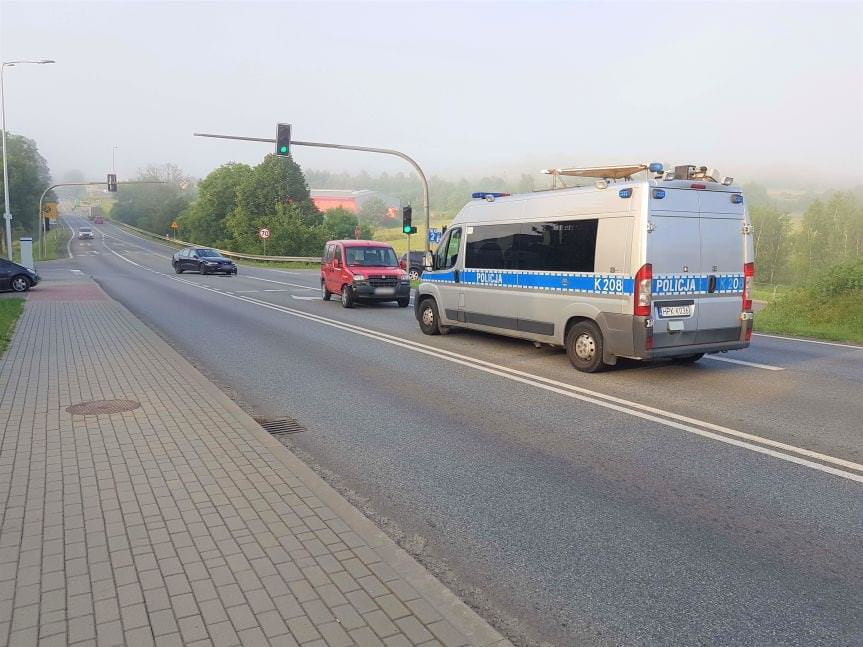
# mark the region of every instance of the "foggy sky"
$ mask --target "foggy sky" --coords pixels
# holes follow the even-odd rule
[[[117,145],[117,168],[122,180],[150,163],[172,162],[198,178],[228,160],[256,163],[273,148],[268,144],[244,144],[192,138],[194,131],[273,137],[278,120],[293,123],[295,139],[398,148],[415,157],[430,175],[510,174],[548,167],[656,160],[712,165],[742,181],[756,179],[787,188],[802,183],[838,186],[863,182],[863,4],[859,3],[511,3],[351,3],[5,2],[0,3],[0,52],[2,59],[55,58],[55,65],[6,68],[6,106],[9,131],[35,138],[56,179],[74,167],[97,179],[110,170],[112,146]],[[332,170],[411,171],[401,162],[362,153],[294,149],[294,157],[303,167]]]

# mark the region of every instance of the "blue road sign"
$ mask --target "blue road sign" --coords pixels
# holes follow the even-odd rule
[[[430,228],[428,234],[430,244],[431,243],[439,243],[442,237],[442,233],[441,229],[435,228]]]

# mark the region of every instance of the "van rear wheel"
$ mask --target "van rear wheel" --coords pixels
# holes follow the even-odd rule
[[[606,367],[603,361],[603,337],[599,328],[593,321],[582,321],[573,325],[568,332],[565,341],[565,347],[571,363],[579,371],[590,373],[601,371]]]

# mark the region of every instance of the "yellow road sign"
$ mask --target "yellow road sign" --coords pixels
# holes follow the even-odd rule
[[[56,220],[58,213],[58,205],[55,203],[47,203],[43,205],[43,216],[51,219],[52,220]]]
[[[178,229],[178,223],[177,225],[176,221],[173,221],[170,226],[171,228],[175,230]]]

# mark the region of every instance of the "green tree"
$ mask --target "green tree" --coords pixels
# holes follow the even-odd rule
[[[379,226],[387,222],[387,206],[384,201],[376,197],[372,197],[364,202],[357,215],[357,219],[365,224],[375,226]]]
[[[792,246],[790,217],[770,203],[750,206],[750,215],[754,228],[754,241],[758,280],[773,283],[787,278],[787,265]]]
[[[323,216],[310,200],[309,189],[301,169],[291,158],[277,156],[270,154],[247,175],[240,184],[237,191],[237,208],[252,217],[257,217],[272,213],[277,204],[298,206],[302,221],[308,226],[321,225]]]
[[[7,133],[7,157],[9,166],[8,173],[10,196],[10,209],[12,216],[13,236],[34,234],[38,224],[39,199],[43,191],[52,184],[51,174],[45,160],[39,152],[35,141],[23,136]],[[56,196],[53,191],[46,195],[45,202],[56,201]],[[0,183],[0,201],[5,200],[2,183]]]
[[[230,243],[230,236],[226,226],[226,220],[237,206],[237,196],[239,187],[252,172],[252,168],[246,164],[228,163],[217,168],[199,183],[197,199],[178,217],[179,237],[192,242],[219,247],[228,247]]]
[[[352,212],[342,207],[338,207],[326,211],[324,214],[324,224],[329,233],[329,239],[347,239],[354,238],[355,229],[359,222],[358,217]],[[374,228],[367,223],[360,224],[360,238],[365,239],[372,239],[374,232]]]
[[[176,166],[170,163],[160,166],[150,166],[138,173],[137,181],[165,182],[162,184],[120,185],[111,215],[121,221],[154,233],[167,234],[171,232],[170,225],[191,203],[195,194],[194,182],[189,178]]]

